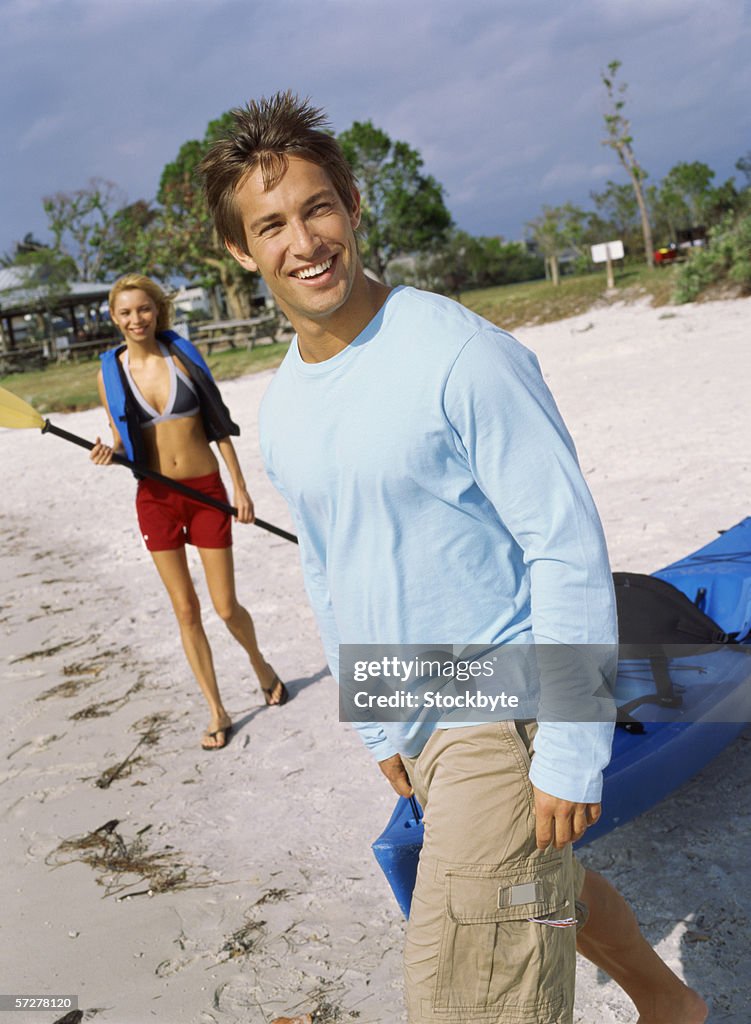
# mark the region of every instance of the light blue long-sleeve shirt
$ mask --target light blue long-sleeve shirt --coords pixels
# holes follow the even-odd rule
[[[350,345],[328,361],[305,364],[294,340],[264,399],[260,419],[262,453],[271,479],[287,500],[298,532],[305,581],[333,675],[338,678],[338,644],[496,644],[533,642],[614,647],[617,637],[612,581],[602,529],[568,434],[533,355],[508,334],[449,299],[410,288],[396,288],[376,316]],[[603,769],[610,757],[612,722],[540,722],[530,779],[538,788],[560,798],[592,802],[600,799]],[[372,723],[358,728],[379,761],[397,752],[415,755],[425,740],[425,726],[417,735],[408,723]]]

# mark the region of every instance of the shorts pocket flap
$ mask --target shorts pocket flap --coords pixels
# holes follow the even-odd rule
[[[507,866],[501,871],[480,867],[462,867],[446,871],[446,907],[449,918],[459,924],[512,921],[543,917],[554,914],[569,905],[569,896],[564,883],[566,874],[560,857],[526,860],[512,868]]]

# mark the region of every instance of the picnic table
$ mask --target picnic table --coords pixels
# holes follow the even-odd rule
[[[75,361],[82,359],[91,359],[112,347],[117,343],[117,339],[112,336],[81,340],[76,339],[69,345],[63,348],[59,348],[57,353],[58,359],[69,359]]]
[[[10,349],[0,352],[0,375],[22,372],[26,370],[43,368],[47,361],[46,348],[42,345],[31,346],[25,345],[18,348]]]
[[[256,343],[265,338],[272,342],[282,340],[285,334],[289,333],[289,329],[285,327],[285,322],[274,311],[252,318],[215,321],[191,326],[191,340],[200,348],[206,348],[207,354],[211,354],[214,349],[228,347],[232,349],[243,347],[252,349]]]

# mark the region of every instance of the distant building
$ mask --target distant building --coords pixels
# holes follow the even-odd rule
[[[200,286],[186,286],[181,288],[173,295],[173,303],[176,315],[187,316],[194,313],[205,313],[207,317],[211,315],[211,304],[208,291]]]
[[[97,282],[73,282],[57,289],[38,282],[33,268],[13,266],[0,269],[0,352],[4,366],[23,366],[27,360],[43,361],[57,358],[58,351],[68,350],[77,344],[89,343],[101,340],[104,348],[114,329],[102,309],[111,286]]]

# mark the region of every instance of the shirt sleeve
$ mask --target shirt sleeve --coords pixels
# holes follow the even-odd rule
[[[535,643],[586,647],[588,661],[596,653],[595,684],[612,685],[617,637],[613,584],[602,527],[577,459],[573,443],[544,380],[535,356],[506,333],[490,329],[478,331],[464,346],[447,377],[443,402],[458,451],[465,458],[477,484],[521,550],[530,581],[532,628]],[[551,795],[575,801],[598,802],[601,793],[602,772],[610,757],[614,713],[607,700],[599,720],[583,722],[562,720],[548,721],[541,715],[530,776],[535,786]]]

